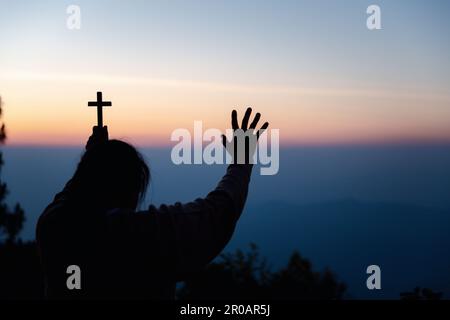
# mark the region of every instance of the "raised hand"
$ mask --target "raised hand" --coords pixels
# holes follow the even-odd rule
[[[252,111],[252,108],[247,108],[240,128],[239,127],[236,110],[232,110],[231,120],[233,131],[233,139],[229,142],[224,134],[222,137],[222,142],[227,151],[231,155],[234,164],[246,164],[251,163],[251,160],[255,152],[258,140],[261,134],[268,128],[269,124],[268,121],[264,123],[259,130],[255,129],[261,117],[261,113],[257,113],[248,128],[248,125]]]
[[[88,140],[85,148],[87,150],[98,144],[108,141],[108,130],[107,126],[100,127],[96,126],[94,126],[92,135],[90,136]]]

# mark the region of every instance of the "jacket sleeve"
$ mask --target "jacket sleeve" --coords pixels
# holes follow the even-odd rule
[[[237,221],[242,213],[247,196],[252,168],[251,164],[229,165],[227,171],[215,189],[204,198],[200,198],[186,204],[176,203],[172,205],[150,206],[148,210],[135,212],[125,209],[114,209],[107,212],[106,227],[106,234],[130,254],[136,251],[136,256],[151,256],[153,260],[158,259],[166,261],[163,265],[170,267],[179,281],[185,274],[199,269],[216,257],[223,249],[229,241],[233,233]],[[69,181],[62,192],[56,195],[54,201],[47,207],[46,212],[63,205],[72,193],[72,182]]]
[[[252,165],[230,165],[225,175],[218,184],[216,188],[205,197],[186,204],[163,205],[158,208],[151,206],[149,210],[155,219],[157,227],[157,241],[174,255],[175,271],[179,279],[184,274],[202,267],[216,257],[223,249],[230,240],[237,221],[242,213],[247,196],[252,167]]]

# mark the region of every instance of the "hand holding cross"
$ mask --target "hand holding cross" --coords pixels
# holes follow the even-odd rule
[[[97,101],[90,101],[88,102],[88,106],[93,106],[97,107],[97,113],[98,123],[98,127],[101,128],[103,127],[103,117],[102,108],[104,107],[108,107],[112,106],[112,102],[110,101],[103,101],[102,98],[102,92],[97,92]]]

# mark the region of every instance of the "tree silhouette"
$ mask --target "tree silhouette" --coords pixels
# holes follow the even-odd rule
[[[342,299],[346,289],[345,284],[339,282],[331,271],[317,272],[313,271],[311,263],[297,252],[293,253],[286,267],[276,272],[271,271],[265,259],[261,259],[256,245],[251,244],[249,252],[245,253],[239,249],[235,253],[223,254],[217,262],[213,262],[202,271],[187,280],[178,292],[178,298],[187,300],[196,299],[208,299],[215,300],[230,299],[243,300],[260,299],[283,300],[298,300],[302,299],[317,300],[323,300]]]
[[[7,185],[0,178],[0,279],[0,300],[7,299],[37,299],[42,298],[44,290],[43,283],[43,279],[36,247],[34,242],[28,242],[24,243],[16,238],[22,229],[25,218],[23,210],[18,203],[12,209],[4,202],[8,192]],[[4,144],[6,139],[5,125],[2,123],[0,127],[0,144]],[[3,163],[2,153],[0,151],[0,174]],[[2,115],[2,101],[0,96],[0,119]]]
[[[7,185],[0,179],[0,241],[4,241],[8,244],[14,243],[17,237],[23,226],[25,218],[24,212],[20,205],[16,204],[12,210],[9,207],[5,202],[5,199],[8,193]],[[5,124],[2,123],[0,129],[0,144],[4,144],[6,139],[6,135]],[[4,163],[2,154],[0,151],[0,172],[1,174],[1,169]],[[2,115],[2,100],[0,96],[0,119]]]
[[[401,300],[413,301],[422,300],[441,300],[443,293],[441,292],[435,292],[432,290],[433,289],[416,287],[413,291],[409,292],[404,292],[400,294]]]

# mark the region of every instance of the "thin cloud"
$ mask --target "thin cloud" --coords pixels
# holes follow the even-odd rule
[[[0,79],[7,81],[17,80],[24,81],[47,81],[89,83],[95,83],[142,86],[152,86],[182,88],[197,90],[249,93],[262,93],[285,94],[301,96],[323,96],[346,97],[385,98],[392,99],[425,100],[431,101],[450,102],[450,94],[416,90],[368,89],[338,88],[319,88],[288,86],[245,85],[224,83],[218,83],[191,81],[168,79],[114,75],[77,74],[73,75],[17,72],[12,73],[4,73],[0,75]]]

